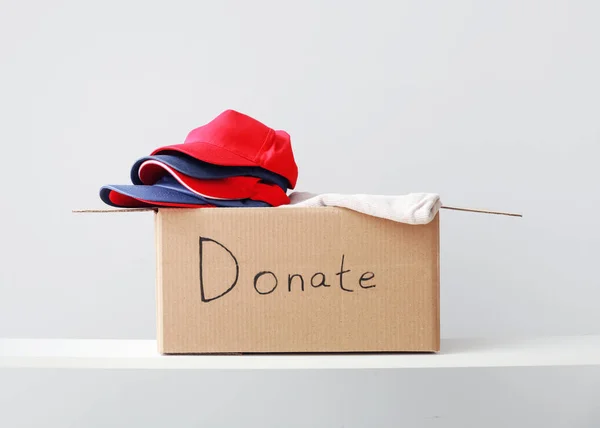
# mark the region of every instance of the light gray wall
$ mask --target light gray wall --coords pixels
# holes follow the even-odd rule
[[[0,216],[0,336],[154,338],[154,258],[151,214],[72,215],[71,208],[102,207],[96,192],[103,183],[126,183],[131,162],[160,145],[181,142],[190,129],[205,123],[225,108],[234,108],[291,133],[300,172],[300,190],[391,194],[418,191],[439,192],[446,204],[524,212],[522,219],[444,212],[442,222],[442,319],[444,336],[485,336],[519,334],[577,334],[600,333],[600,282],[597,276],[600,229],[596,218],[600,207],[598,160],[600,149],[600,58],[598,54],[600,3],[595,1],[307,1],[54,1],[5,1],[0,2],[0,100],[3,185]]]

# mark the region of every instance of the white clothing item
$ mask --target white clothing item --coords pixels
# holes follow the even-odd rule
[[[414,193],[403,195],[393,196],[358,194],[314,194],[307,192],[293,192],[290,196],[290,204],[282,207],[340,207],[350,209],[368,215],[414,225],[426,224],[432,221],[441,207],[440,195],[429,193]]]

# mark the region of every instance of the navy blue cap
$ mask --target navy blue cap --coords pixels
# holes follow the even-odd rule
[[[149,160],[153,160],[161,162],[181,173],[188,176],[199,179],[220,179],[239,176],[247,176],[259,178],[266,183],[275,184],[286,191],[289,186],[288,180],[280,175],[269,171],[260,167],[224,166],[216,165],[199,160],[187,155],[176,152],[168,154],[161,154],[140,158],[133,165],[130,173],[132,182],[137,185],[143,185],[140,179],[138,173],[142,163]]]

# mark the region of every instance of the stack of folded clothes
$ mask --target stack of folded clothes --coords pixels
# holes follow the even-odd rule
[[[213,207],[263,207],[287,205],[290,201],[286,191],[296,186],[298,171],[294,158],[289,134],[284,131],[276,131],[248,116],[232,110],[227,110],[205,125],[191,131],[183,143],[161,147],[153,151],[150,156],[142,157],[133,164],[131,171],[132,185],[106,185],[101,188],[100,197],[107,204],[117,207],[183,207],[190,208]]]

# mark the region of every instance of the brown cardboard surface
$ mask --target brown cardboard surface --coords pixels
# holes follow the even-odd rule
[[[246,209],[159,209],[156,216],[157,282],[157,312],[159,349],[164,353],[364,352],[393,351],[439,351],[439,215],[428,225],[413,226],[368,216],[340,208],[250,208]]]

